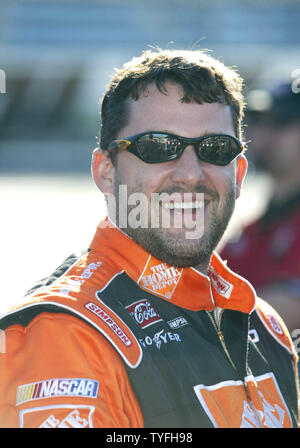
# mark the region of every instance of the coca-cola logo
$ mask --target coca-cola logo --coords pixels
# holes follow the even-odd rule
[[[157,322],[163,321],[162,319],[151,304],[147,299],[143,299],[135,302],[125,307],[129,313],[135,320],[141,328],[145,328]]]

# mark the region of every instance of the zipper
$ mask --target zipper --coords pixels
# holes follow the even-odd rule
[[[223,333],[222,332],[220,327],[221,319],[224,309],[220,309],[222,310],[218,310],[219,314],[217,319],[216,320],[215,313],[216,312],[210,312],[206,311],[218,335],[219,339],[226,354],[233,368],[237,371],[237,369],[234,364],[231,357],[226,345]],[[250,407],[252,410],[255,416],[258,425],[261,429],[263,427],[260,415],[253,402],[251,398],[251,395],[247,384],[244,380],[243,382],[244,386]]]
[[[246,393],[248,400],[249,405],[253,412],[257,422],[259,428],[263,428],[262,418],[260,414],[258,409],[255,406],[250,393],[249,388],[246,382],[244,380],[244,385],[246,392]],[[258,388],[256,383],[255,381],[255,386],[257,392]]]
[[[212,324],[216,331],[218,335],[219,339],[226,354],[232,366],[235,370],[237,370],[233,362],[229,352],[226,345],[223,333],[222,332],[220,327],[221,319],[222,315],[224,310],[222,309],[218,317],[218,322],[216,319],[210,312],[206,311],[212,323]]]

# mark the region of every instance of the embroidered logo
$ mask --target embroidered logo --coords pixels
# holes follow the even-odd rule
[[[222,277],[218,274],[212,266],[210,266],[209,272],[209,276],[211,281],[214,288],[219,294],[227,299],[229,299],[231,295],[233,289],[233,285],[227,281]]]
[[[61,378],[57,379],[49,379],[37,382],[21,385],[17,388],[16,403],[18,405],[22,403],[34,400],[61,396],[84,397],[96,398],[97,397],[99,382],[94,380],[79,378]]]
[[[240,428],[257,428],[261,427],[270,428],[284,428],[284,424],[286,411],[282,407],[277,404],[273,406],[268,402],[260,392],[258,392],[262,400],[262,411],[250,406],[248,402],[244,401],[244,405]]]
[[[35,427],[52,429],[55,428],[93,428],[93,415],[95,410],[94,406],[75,404],[76,405],[67,404],[61,405],[35,407],[21,410],[19,414],[20,418],[20,428],[31,428]]]
[[[267,315],[268,319],[272,328],[277,334],[282,335],[284,334],[280,324],[276,318],[272,315]]]
[[[244,381],[237,381],[231,380],[222,382],[208,386],[201,384],[194,387],[195,392],[208,417],[215,428],[290,428],[293,426],[290,414],[276,380],[274,374],[270,372],[257,377],[246,377]],[[248,390],[248,394],[246,394],[245,387],[245,383]]]
[[[188,322],[185,317],[181,316],[180,316],[176,318],[167,322],[171,329],[177,329],[184,326],[188,325]]]
[[[151,256],[144,270],[142,277],[139,279],[138,284],[143,288],[149,291],[170,299],[177,285],[182,273],[182,268],[180,269],[169,265],[165,263],[155,264],[157,265],[151,265]]]
[[[50,414],[48,418],[38,427],[41,428],[84,428],[88,427],[88,420],[82,415],[78,409],[76,409],[67,414],[67,416],[60,421],[59,419],[55,417],[55,414]]]
[[[83,271],[80,276],[76,276],[68,277],[67,276],[65,280],[66,284],[60,291],[61,294],[69,295],[70,291],[77,292],[79,292],[81,285],[92,276],[95,271],[101,266],[102,262],[98,261],[100,262],[93,262],[88,265]]]
[[[131,340],[129,338],[126,334],[115,321],[112,317],[107,314],[100,306],[92,302],[89,302],[85,304],[85,306],[88,310],[92,312],[102,320],[117,336],[124,344],[126,346],[131,346],[132,344]]]
[[[151,304],[147,299],[143,299],[135,302],[125,307],[129,313],[135,320],[142,329],[146,328],[154,323],[162,321],[162,319]]]
[[[166,344],[170,341],[177,342],[182,342],[182,341],[179,334],[171,332],[167,332],[163,329],[158,332],[154,334],[153,338],[152,338],[148,335],[143,339],[139,339],[140,344],[144,347],[150,346],[152,345],[156,346],[157,349],[160,349],[162,345]]]

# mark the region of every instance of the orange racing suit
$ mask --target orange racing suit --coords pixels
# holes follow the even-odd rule
[[[0,357],[0,427],[41,427],[50,428],[73,427],[131,428],[152,427],[235,427],[297,427],[298,415],[298,385],[296,368],[297,356],[286,327],[275,311],[261,299],[257,298],[253,288],[246,280],[232,272],[215,252],[207,276],[192,268],[180,268],[169,265],[153,257],[121,231],[105,222],[100,224],[88,250],[77,256],[72,256],[52,275],[31,291],[21,306],[10,310],[0,319],[2,341]]]

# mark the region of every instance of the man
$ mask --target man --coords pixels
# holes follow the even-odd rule
[[[229,242],[222,252],[222,257],[227,260],[233,270],[246,277],[253,285],[261,296],[277,310],[284,320],[290,332],[296,331],[295,337],[300,335],[296,332],[300,327],[300,308],[299,304],[300,294],[300,184],[299,168],[300,164],[300,93],[293,92],[291,84],[281,84],[269,94],[268,107],[262,111],[256,111],[249,107],[251,139],[253,143],[252,147],[253,161],[256,167],[269,175],[273,181],[273,191],[265,212],[257,221],[249,224],[243,231],[239,240]]]
[[[1,396],[0,419],[2,426],[40,427],[102,427],[106,428],[175,427],[296,427],[298,418],[295,364],[297,357],[284,323],[271,307],[256,297],[254,289],[247,281],[231,271],[214,251],[229,221],[247,169],[241,132],[243,111],[242,82],[238,74],[201,51],[147,51],[139,58],[135,58],[115,74],[102,101],[100,146],[93,154],[92,171],[96,184],[107,198],[108,219],[100,224],[89,250],[78,256],[73,256],[51,276],[30,292],[27,303],[3,316],[1,323],[7,348],[1,356]]]

